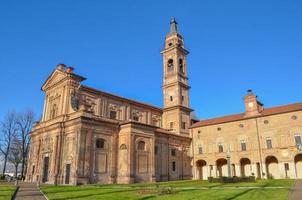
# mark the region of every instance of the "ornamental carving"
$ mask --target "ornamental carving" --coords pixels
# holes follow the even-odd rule
[[[42,149],[43,152],[50,152],[52,151],[53,143],[53,139],[49,136],[45,138],[43,142]]]
[[[83,95],[82,97],[82,101],[85,106],[86,109],[84,110],[94,113],[96,113],[96,103],[95,99],[92,99],[94,98],[86,95]]]

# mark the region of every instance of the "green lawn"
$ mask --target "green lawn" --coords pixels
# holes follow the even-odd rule
[[[0,200],[10,200],[16,188],[13,184],[11,184],[4,182],[0,182]]]
[[[145,184],[113,185],[97,185],[75,186],[57,186],[43,185],[41,188],[45,194],[49,197],[50,200],[65,200],[69,199],[84,200],[139,200],[159,199],[160,200],[182,200],[186,199],[207,200],[253,200],[286,200],[290,189],[294,182],[293,180],[261,180],[254,183],[239,183],[231,184],[209,183],[206,181],[194,181],[180,181]]]

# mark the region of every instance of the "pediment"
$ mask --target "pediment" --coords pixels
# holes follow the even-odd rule
[[[63,72],[57,69],[56,70],[55,69],[51,75],[50,75],[42,86],[42,90],[45,91],[45,89],[46,89],[52,86],[66,78],[66,74]]]

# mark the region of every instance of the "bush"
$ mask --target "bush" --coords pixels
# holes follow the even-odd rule
[[[216,178],[212,177],[208,177],[208,181],[211,183],[230,183],[247,182],[255,182],[255,178],[254,176],[244,177],[239,177],[236,176],[232,177],[220,177]]]
[[[5,180],[5,175],[0,175],[0,180]]]

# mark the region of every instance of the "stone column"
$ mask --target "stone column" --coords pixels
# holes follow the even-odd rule
[[[91,179],[93,174],[92,169],[91,162],[92,154],[93,150],[92,152],[93,145],[92,147],[93,134],[92,130],[88,130],[86,133],[86,142],[85,147],[86,145],[85,152],[85,156],[84,173],[90,183],[92,179]]]
[[[213,173],[211,169],[211,165],[208,165],[208,177],[212,177],[213,175]]]
[[[97,108],[96,106],[97,110],[96,112],[98,116],[101,116],[102,115],[101,111],[102,113],[102,102],[101,98],[98,98],[97,101]]]
[[[42,121],[45,121],[46,119],[46,113],[47,103],[48,95],[46,95],[44,100],[43,113]]]
[[[52,155],[52,164],[51,168],[52,166],[51,172],[54,185],[55,183],[56,185],[57,170],[58,154],[58,149],[59,137],[57,134],[55,137],[54,144],[55,144]]]
[[[152,138],[151,141],[151,150],[150,148],[151,155],[149,156],[151,159],[151,182],[156,182],[156,178],[155,169],[156,166],[155,165],[156,161],[155,163],[155,151],[154,153],[155,145],[155,138]]]
[[[264,163],[262,163],[262,170],[261,175],[262,178],[267,179],[268,175],[267,173],[266,164]],[[263,172],[265,175],[262,174]]]
[[[127,106],[126,109],[126,119],[128,122],[131,118],[130,111],[130,106]]]
[[[147,117],[147,122],[148,124],[152,124],[152,116],[150,111],[149,110]]]

